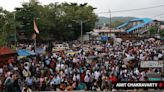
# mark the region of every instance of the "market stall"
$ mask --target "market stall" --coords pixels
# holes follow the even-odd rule
[[[16,51],[6,47],[0,47],[0,67],[5,64],[9,63],[11,61],[15,61],[13,60],[16,55],[17,57],[17,55]]]

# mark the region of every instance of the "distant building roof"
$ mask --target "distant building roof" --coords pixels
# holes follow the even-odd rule
[[[128,33],[133,31],[134,30],[144,26],[147,24],[151,23],[153,20],[149,18],[138,18],[140,19],[135,19],[130,21],[143,21],[143,23],[139,24],[128,30],[127,31]]]
[[[138,21],[142,21],[142,23],[135,26],[125,31],[128,33],[134,31],[134,30],[144,26],[147,24],[151,23],[153,20],[149,18],[136,18],[131,20],[127,22],[126,22],[123,24],[115,28],[119,29],[127,25],[132,22]]]
[[[164,25],[161,25],[160,28],[161,29],[163,30],[164,29]]]

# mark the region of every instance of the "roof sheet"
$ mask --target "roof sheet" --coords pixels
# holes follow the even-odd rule
[[[140,19],[131,20],[134,21],[142,21],[143,23],[137,25],[132,28],[131,28],[128,30],[125,31],[128,32],[128,33],[134,31],[134,30],[144,26],[147,24],[151,23],[153,20],[149,18],[138,18]]]
[[[131,20],[127,22],[126,22],[123,24],[115,28],[121,28],[127,25],[131,22],[140,21],[144,22],[142,23],[137,25],[125,31],[129,33],[130,32],[134,31],[134,30],[144,26],[147,24],[151,23],[153,20],[149,18],[136,18]]]

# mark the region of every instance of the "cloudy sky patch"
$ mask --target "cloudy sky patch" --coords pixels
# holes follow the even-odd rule
[[[57,2],[61,3],[64,2],[70,2],[83,3],[87,3],[92,6],[98,8],[94,11],[100,16],[104,16],[109,17],[109,13],[101,13],[104,12],[108,12],[109,10],[114,11],[134,9],[150,7],[155,6],[163,5],[163,7],[152,8],[150,9],[141,10],[125,12],[114,12],[113,11],[112,16],[129,16],[142,17],[146,17],[160,19],[164,19],[163,17],[164,15],[161,15],[160,14],[164,13],[164,0],[40,0],[38,1],[42,3],[40,4],[47,4]],[[30,0],[0,0],[0,6],[10,11],[13,11],[15,7],[20,7],[22,2],[27,2]],[[160,16],[156,16],[159,15],[160,15]],[[154,17],[155,16],[157,17]]]

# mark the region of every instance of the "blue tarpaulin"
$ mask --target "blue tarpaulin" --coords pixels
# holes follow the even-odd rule
[[[35,53],[29,50],[25,49],[20,49],[22,50],[17,50],[17,54],[20,56],[30,56],[37,55]]]
[[[108,41],[108,36],[101,36],[101,40],[104,41]]]
[[[153,21],[149,18],[138,18],[130,21],[142,21],[143,23],[137,25],[127,30],[128,33],[133,31],[146,25],[152,22]]]
[[[36,48],[35,53],[38,54],[43,54],[45,51],[44,52],[43,48]]]
[[[148,24],[152,22],[153,20],[149,18],[136,18],[131,20],[127,22],[126,22],[123,24],[115,28],[119,29],[128,25],[129,23],[137,21],[141,21],[143,23],[139,24],[135,25],[136,26],[129,28],[131,29],[126,30],[127,33],[129,33],[139,28],[143,27]]]

